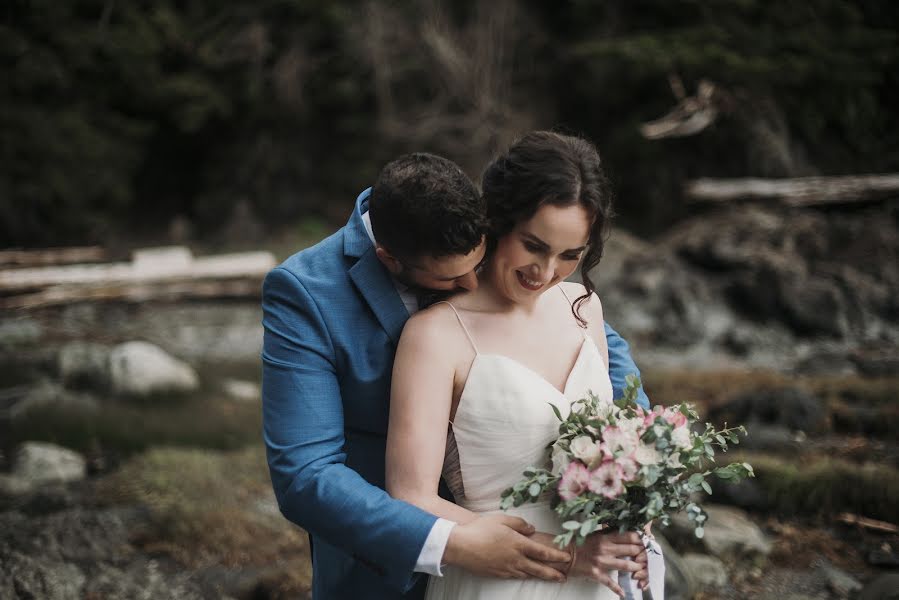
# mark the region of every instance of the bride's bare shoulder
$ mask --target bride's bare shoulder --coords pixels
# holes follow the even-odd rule
[[[564,281],[560,285],[568,297],[574,302],[578,299],[586,294],[586,289],[581,283]],[[595,290],[583,305],[585,310],[589,309],[593,311],[599,311],[600,317],[602,312],[601,302]]]
[[[461,325],[455,311],[447,302],[438,302],[427,308],[417,312],[409,318],[402,332],[401,343],[414,345],[417,349],[432,351],[438,350],[445,354],[457,343],[461,346],[465,340]]]

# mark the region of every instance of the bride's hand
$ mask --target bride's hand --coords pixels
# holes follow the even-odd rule
[[[624,592],[608,572],[614,570],[629,571],[635,574],[646,571],[646,552],[638,534],[633,532],[622,533],[614,532],[599,532],[588,536],[584,544],[576,549],[576,558],[568,574],[569,576],[590,578],[608,587],[619,596],[624,597]],[[635,561],[626,557],[636,557]]]

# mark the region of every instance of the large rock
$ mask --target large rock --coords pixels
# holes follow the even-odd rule
[[[861,341],[896,336],[899,331],[899,238],[893,219],[881,210],[845,213],[744,205],[730,207],[682,222],[664,236],[659,245],[677,255],[699,270],[721,291],[732,308],[760,322],[780,322],[802,336],[827,336]]]
[[[702,589],[716,588],[724,586],[728,583],[729,579],[727,571],[722,561],[714,557],[703,554],[695,553],[684,553],[683,560],[690,572],[692,577]]]
[[[123,395],[144,397],[162,393],[187,393],[199,389],[199,378],[195,370],[188,364],[171,356],[159,347],[148,342],[132,341],[117,346],[112,349],[109,356],[109,373],[111,390],[115,393]]]
[[[733,319],[726,307],[709,291],[707,282],[699,276],[683,261],[669,252],[636,239],[617,230],[610,240],[606,256],[590,277],[598,284],[608,318],[630,338],[637,338],[649,345],[661,344],[681,348],[705,339],[718,337],[733,326]]]
[[[704,535],[701,542],[706,551],[710,554],[720,558],[730,557],[739,558],[766,557],[771,553],[772,544],[758,526],[747,517],[746,513],[739,509],[715,505],[706,505],[704,508],[709,516],[704,528]],[[674,516],[670,527],[671,533],[687,543],[692,543],[695,538],[693,525],[684,512]]]

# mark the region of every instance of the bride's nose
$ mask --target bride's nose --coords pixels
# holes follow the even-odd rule
[[[529,272],[529,278],[541,282],[546,283],[552,280],[555,274],[556,266],[552,259],[547,259],[535,265],[533,265]]]

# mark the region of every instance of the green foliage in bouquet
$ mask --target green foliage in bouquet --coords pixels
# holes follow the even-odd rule
[[[579,545],[593,532],[614,527],[621,531],[639,531],[655,520],[667,525],[673,514],[684,510],[694,524],[696,537],[702,537],[707,516],[695,499],[700,492],[713,493],[706,477],[713,475],[723,480],[734,481],[755,475],[750,464],[743,462],[712,468],[717,448],[726,453],[729,444],[739,444],[739,433],[746,434],[744,426],[717,430],[709,422],[702,426],[694,409],[687,404],[647,411],[635,402],[640,383],[636,376],[628,376],[623,396],[609,405],[591,392],[585,397],[572,402],[570,413],[564,417],[558,407],[550,405],[560,421],[559,436],[550,446],[552,464],[548,467],[530,467],[523,473],[525,477],[503,492],[501,506],[505,509],[548,498],[562,521],[563,532],[554,539],[561,548],[573,541]]]

